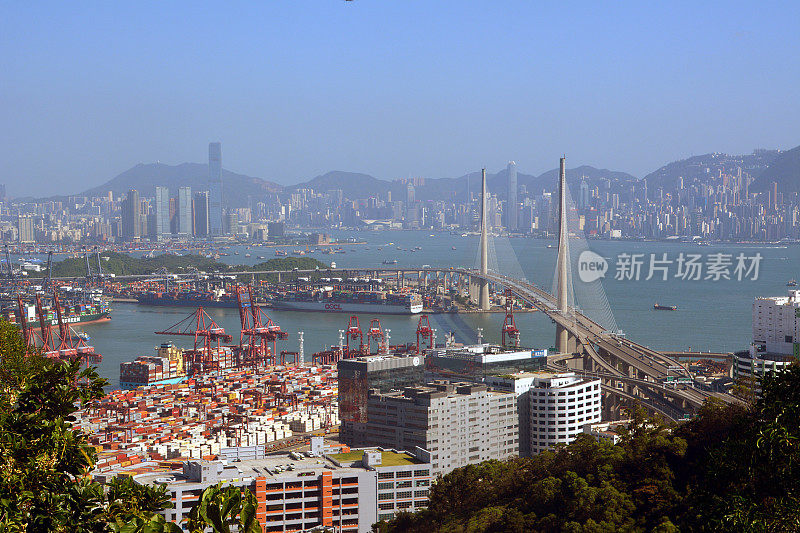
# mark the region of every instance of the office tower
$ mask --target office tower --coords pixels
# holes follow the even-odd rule
[[[515,161],[510,161],[507,166],[507,200],[506,209],[507,213],[506,218],[508,232],[514,232],[519,229],[518,217],[519,208],[518,203],[518,197],[517,170]]]
[[[201,191],[194,194],[193,214],[194,218],[194,227],[193,231],[195,236],[202,237],[206,237],[210,234],[209,221],[209,195],[208,191]]]
[[[165,187],[155,187],[155,235],[157,239],[162,239],[166,235],[171,233],[170,224],[169,201],[169,189]]]
[[[337,365],[339,384],[338,390],[339,412],[341,423],[340,435],[344,442],[362,441],[366,438],[364,434],[368,417],[367,408],[367,401],[370,389],[376,389],[381,392],[387,392],[392,389],[399,390],[405,387],[424,383],[424,356],[403,357],[389,356],[370,356],[338,361]]]
[[[406,190],[406,201],[409,205],[414,203],[415,201],[415,190],[414,186],[410,181],[407,185]]]
[[[17,221],[18,239],[20,243],[30,243],[35,242],[35,227],[33,218],[29,216],[19,216]]]
[[[568,444],[583,432],[584,425],[601,422],[601,388],[599,379],[587,379],[576,376],[572,371],[563,373],[542,373],[533,377],[528,393],[530,410],[530,449],[533,454],[550,449],[557,444]]]
[[[177,214],[178,218],[177,233],[186,236],[192,236],[193,232],[192,215],[192,196],[190,187],[180,187],[178,191],[177,206]]]
[[[4,184],[0,184],[0,202],[2,202],[6,200],[6,185]]]
[[[589,189],[588,184],[585,180],[585,178],[582,178],[579,186],[579,190],[578,207],[581,209],[586,209],[589,204]]]
[[[209,213],[209,220],[210,234],[214,236],[222,235],[224,233],[223,220],[222,180],[221,149],[221,143],[214,142],[209,144]]]
[[[239,230],[239,219],[237,213],[233,212],[234,213],[227,213],[223,220],[224,222],[224,230],[226,234],[230,234],[234,235],[238,234]]]
[[[122,237],[125,239],[138,239],[141,235],[141,220],[140,211],[141,211],[139,194],[137,190],[131,188],[122,204]]]
[[[437,381],[424,386],[408,387],[401,391],[380,392],[371,389],[367,401],[367,428],[362,437],[368,442],[351,442],[353,446],[371,445],[399,449],[423,448],[431,453],[432,472],[445,474],[459,467],[491,459],[501,460],[518,456],[518,423],[515,393],[490,391],[484,384],[453,383]]]

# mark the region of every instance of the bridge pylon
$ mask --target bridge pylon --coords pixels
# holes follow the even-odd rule
[[[570,293],[572,286],[570,278],[571,273],[569,251],[569,233],[567,219],[567,206],[565,168],[565,157],[561,157],[560,162],[559,185],[559,227],[557,269],[557,305],[561,315],[566,316],[571,312],[569,307]],[[578,350],[578,341],[564,325],[557,324],[556,331],[555,349],[557,353],[572,353]]]
[[[478,303],[481,311],[490,311],[489,283],[485,276],[488,274],[488,235],[487,198],[486,171],[484,167],[482,170],[481,207],[481,225],[480,248],[480,271],[481,277],[478,281],[479,291]]]

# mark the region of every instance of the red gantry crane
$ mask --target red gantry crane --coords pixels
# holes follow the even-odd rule
[[[513,311],[513,294],[510,289],[506,289],[504,293],[505,299],[505,306],[506,314],[502,329],[502,344],[504,348],[511,344],[515,348],[519,348],[520,344],[520,331],[516,326]]]
[[[417,336],[416,349],[417,353],[422,353],[421,350],[424,346],[420,345],[427,339],[429,349],[434,348],[434,339],[433,330],[430,325],[428,314],[422,314],[420,317],[417,328]]]
[[[362,354],[364,346],[363,340],[363,336],[358,317],[354,315],[349,318],[348,327],[346,331],[346,350],[344,356],[345,359],[356,357]],[[350,344],[351,339],[354,341],[358,339],[359,343],[357,352],[355,349],[351,349]]]
[[[385,336],[380,323],[379,319],[375,318],[371,320],[367,335],[367,353],[372,354],[372,342],[374,339],[376,346],[376,353],[381,354],[386,352],[385,345]]]
[[[194,338],[194,349],[184,353],[185,360],[184,367],[191,369],[191,375],[196,379],[205,373],[219,368],[219,361],[214,356],[216,351],[219,357],[220,342],[228,342],[232,340],[232,336],[221,327],[204,311],[202,307],[198,307],[196,311],[166,330],[154,332],[158,334],[165,335],[189,336]]]
[[[244,356],[239,364],[250,364],[256,367],[259,363],[275,365],[276,341],[288,338],[288,333],[281,330],[255,301],[252,286],[240,286],[235,286],[239,310],[241,327],[239,353]]]

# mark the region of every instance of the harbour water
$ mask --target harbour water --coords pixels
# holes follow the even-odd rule
[[[590,248],[609,262],[603,285],[617,325],[631,339],[658,349],[688,349],[710,351],[726,351],[746,348],[751,338],[751,308],[754,297],[782,295],[788,290],[787,281],[798,277],[799,246],[714,244],[703,246],[687,243],[608,241],[589,241]],[[345,253],[327,255],[316,252],[307,254],[326,263],[336,262],[337,267],[381,267],[384,260],[398,260],[397,267],[422,267],[476,266],[478,236],[420,231],[347,232],[332,232],[339,239],[355,238],[366,243],[344,246]],[[85,325],[83,329],[93,337],[91,342],[104,357],[99,372],[116,387],[120,363],[145,354],[150,355],[157,344],[169,340],[187,347],[192,339],[154,335],[155,331],[165,329],[187,315],[192,309],[155,307],[118,303],[113,305],[112,320],[105,323]],[[523,275],[535,284],[551,290],[556,254],[555,241],[521,238],[495,240],[496,269],[513,276]],[[281,311],[270,311],[271,318],[291,335],[278,349],[298,350],[298,331],[305,331],[305,356],[338,342],[339,330],[347,327],[348,315]],[[441,342],[447,331],[454,331],[458,340],[476,341],[476,329],[481,326],[485,340],[499,341],[503,314],[433,315],[430,320]],[[685,280],[674,276],[678,272],[677,257],[681,254],[701,254],[704,260],[712,254],[731,254],[730,280]],[[520,313],[516,317],[524,346],[549,348],[554,342],[554,326],[540,313]],[[382,326],[391,330],[391,343],[415,341],[416,316],[379,316]],[[233,264],[253,264],[275,257],[274,248],[241,246],[231,248],[221,260]],[[643,254],[643,265],[639,279],[615,280],[615,268],[620,254]],[[758,253],[762,256],[757,279],[752,279],[753,273],[738,282],[734,273],[735,257],[741,253],[750,258]],[[234,309],[209,309],[208,313],[238,340],[238,312]],[[650,254],[673,261],[669,266],[668,279],[663,282],[660,272],[647,281]],[[677,305],[678,311],[655,311],[652,305],[657,302],[664,305]],[[362,330],[366,328],[372,316],[360,315]],[[305,246],[284,247],[289,252]]]

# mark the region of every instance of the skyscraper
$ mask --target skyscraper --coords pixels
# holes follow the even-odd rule
[[[170,233],[169,200],[169,189],[165,187],[155,187],[155,235],[157,239],[161,239],[165,235]]]
[[[518,201],[518,188],[516,162],[510,161],[507,166],[507,195],[506,216],[507,230],[510,232],[517,231],[519,226],[518,221],[518,214],[519,210]]]
[[[194,234],[199,237],[205,237],[209,235],[209,195],[208,191],[202,191],[194,193],[194,203],[193,207],[194,219]]]
[[[35,242],[35,230],[34,219],[29,216],[19,216],[17,221],[18,237],[18,241],[21,243],[28,243]]]
[[[180,187],[178,191],[178,218],[177,233],[186,236],[190,236],[193,234],[192,213],[192,196],[190,187]]]
[[[221,172],[222,168],[221,163],[221,143],[212,141],[209,146],[209,218],[210,234],[215,236],[224,234],[222,210],[222,179]]]
[[[585,178],[582,178],[579,187],[578,207],[581,209],[586,209],[589,204],[589,189],[588,184],[585,180]]]
[[[140,212],[141,210],[139,192],[134,189],[129,190],[126,198],[122,204],[122,237],[126,239],[138,239],[141,235],[141,221]]]

